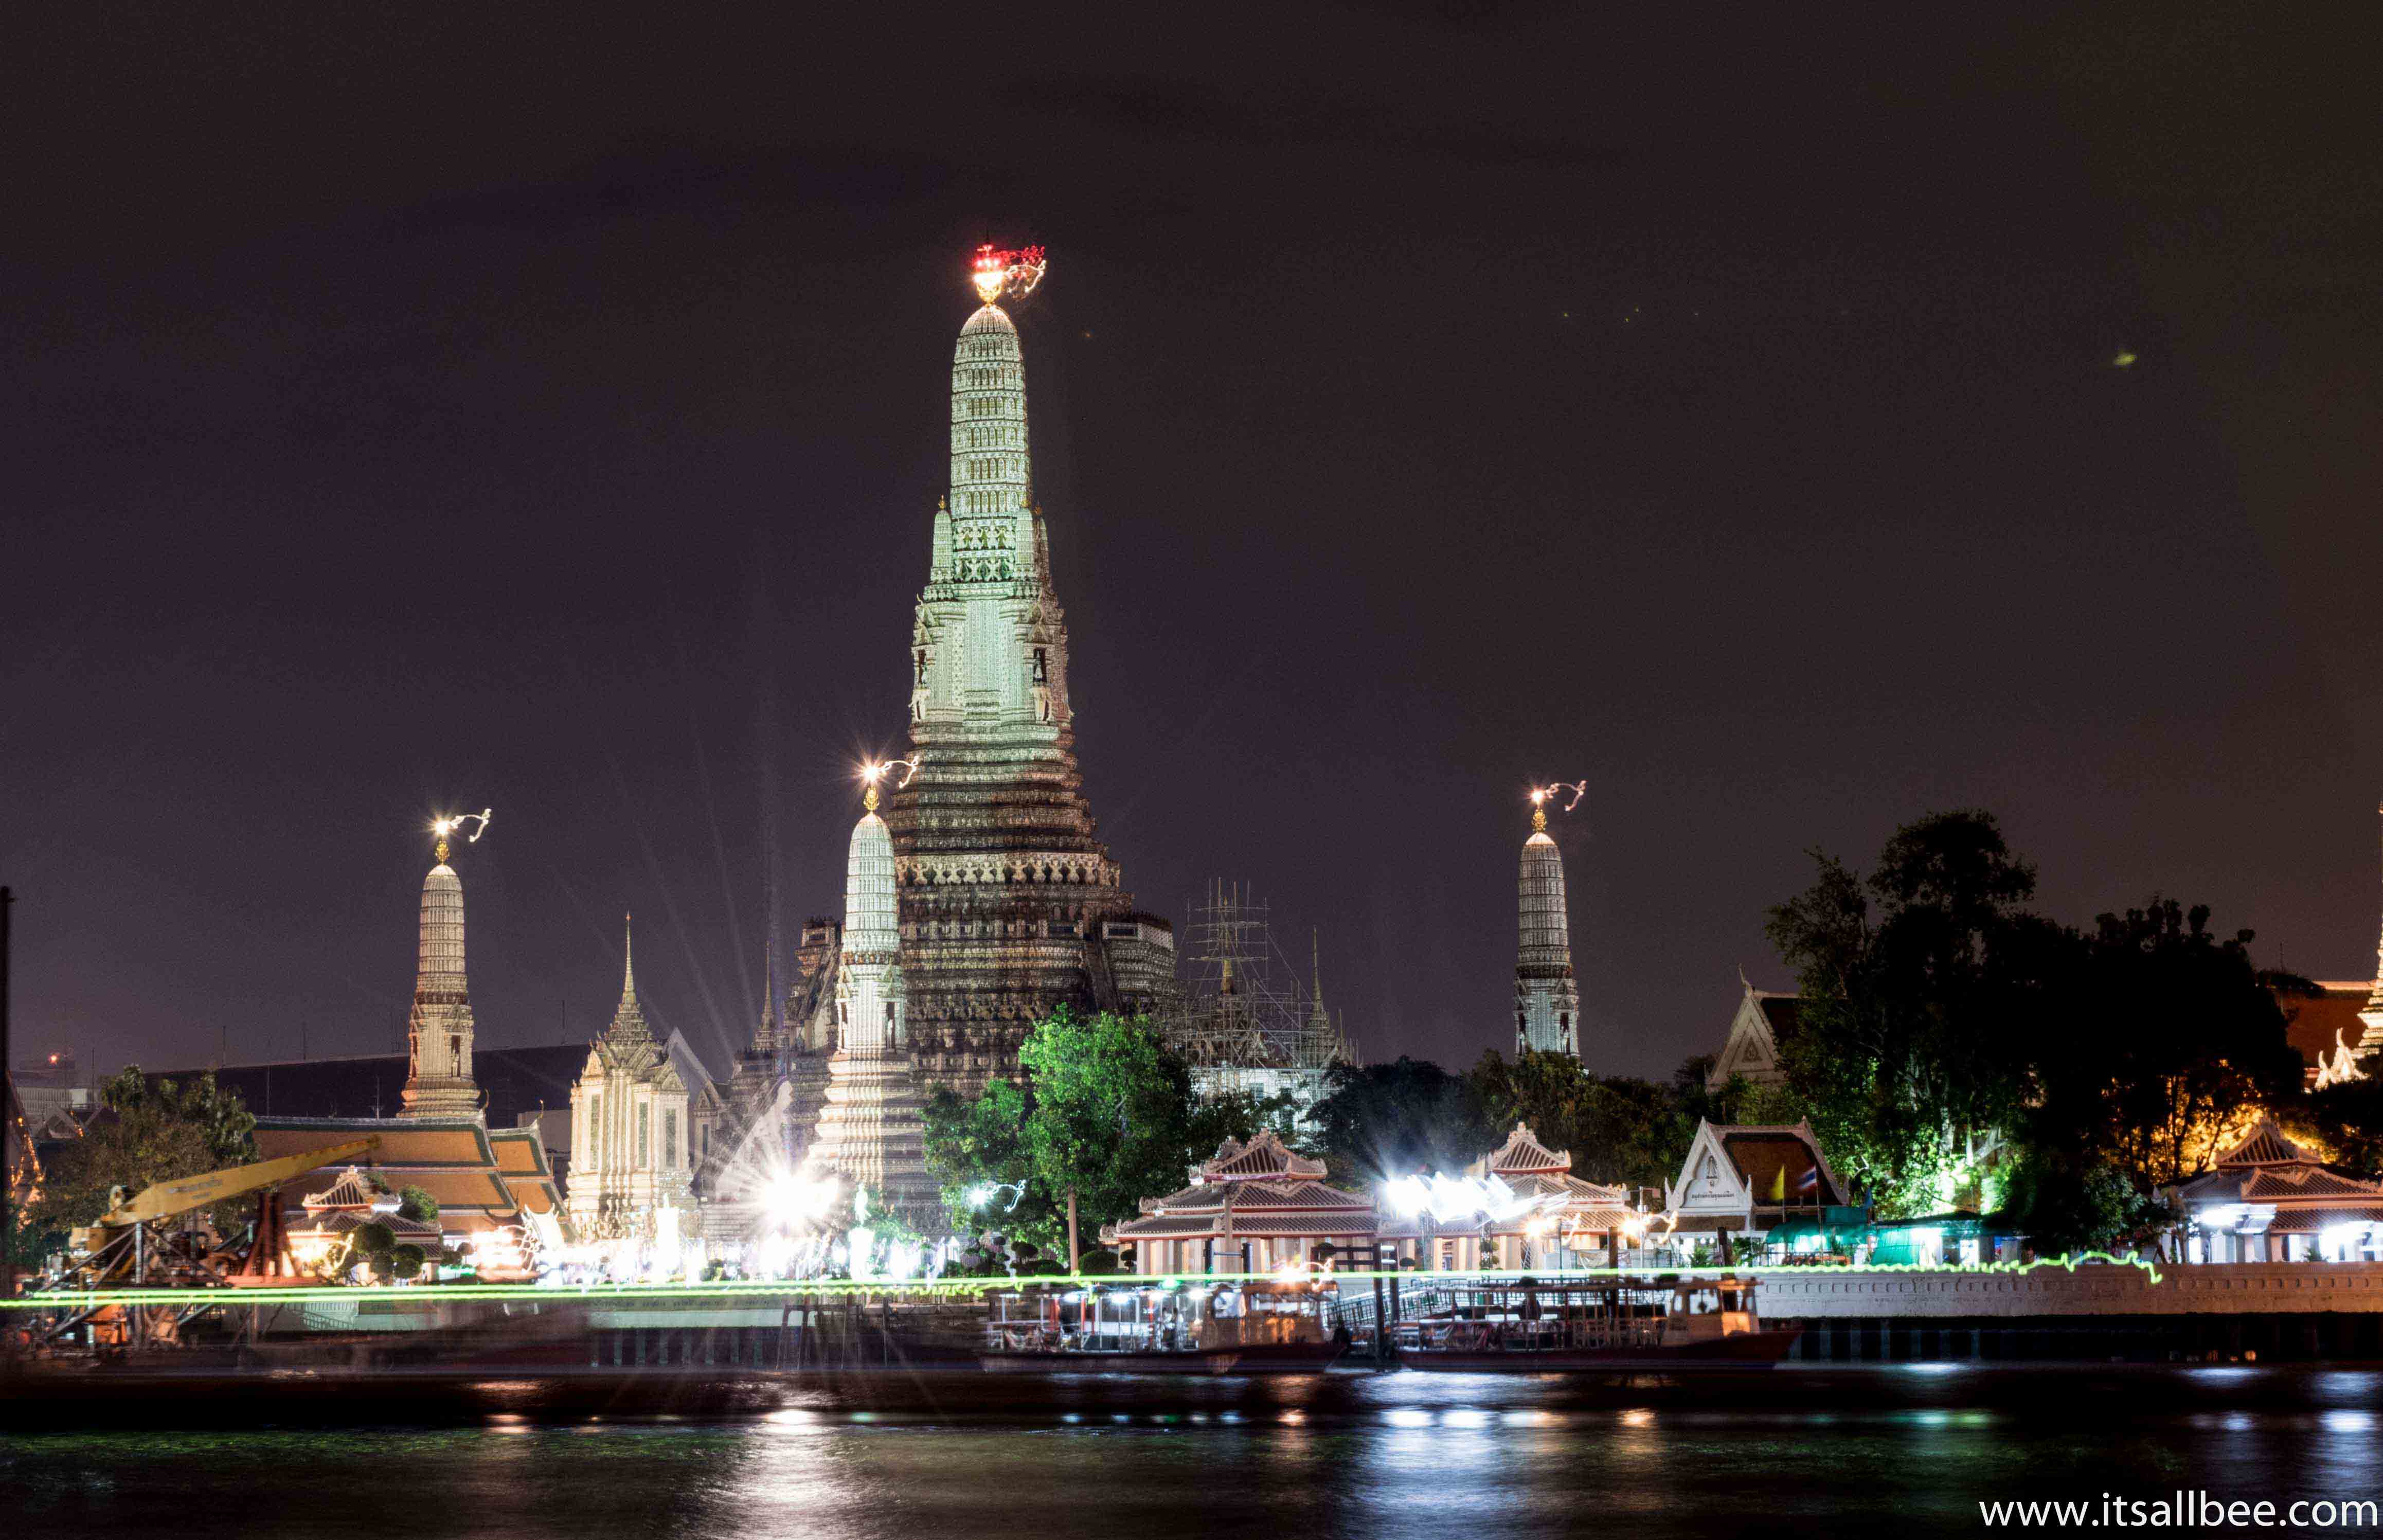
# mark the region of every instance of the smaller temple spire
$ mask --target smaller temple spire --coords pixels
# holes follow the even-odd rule
[[[468,843],[475,843],[488,826],[489,813],[442,817],[433,820],[436,863],[425,877],[419,910],[416,980],[408,1027],[408,1077],[401,1097],[404,1115],[411,1117],[472,1117],[480,1114],[479,1091],[473,1076],[472,1059],[475,1022],[469,1000],[465,958],[465,913],[461,879],[448,861],[452,850],[450,837],[465,820],[478,823]]]
[[[1545,801],[1562,786],[1533,787],[1533,831],[1523,846],[1519,870],[1519,945],[1514,1004],[1516,1048],[1579,1055],[1575,1027],[1579,1003],[1570,951],[1568,910],[1562,855],[1547,830]]]
[[[634,970],[630,915],[624,914],[624,988],[622,996],[606,1036],[616,1040],[639,1041],[649,1039],[651,1034],[636,995]]]

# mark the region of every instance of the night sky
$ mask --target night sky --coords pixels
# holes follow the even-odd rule
[[[1655,34],[1601,6],[1113,7],[1071,23],[990,6],[869,36],[814,6],[750,31],[676,10],[51,6],[12,17],[0,356],[11,438],[0,561],[0,880],[15,885],[19,1043],[157,1066],[316,1054],[400,1043],[433,811],[494,807],[488,837],[461,855],[481,1044],[551,1043],[600,1031],[617,996],[621,913],[636,911],[641,995],[722,1070],[759,1012],[762,787],[774,767],[789,915],[838,908],[856,759],[904,743],[905,651],[945,471],[947,375],[975,243],[1046,243],[1051,277],[1019,312],[1089,795],[1140,902],[1176,918],[1213,875],[1253,884],[1301,964],[1319,931],[1325,991],[1367,1053],[1469,1062],[1511,1041],[1516,856],[1533,781],[1588,780],[1581,810],[1560,818],[1592,1068],[1654,1075],[1718,1044],[1746,974],[1784,987],[1761,915],[1807,881],[1813,845],[1865,862],[1896,823],[1952,806],[1994,809],[2064,919],[2168,893],[2260,932],[2259,958],[2327,979],[2372,973],[2383,767],[2377,166],[2373,27],[2338,31],[2351,7],[2180,6],[2021,24],[1924,6],[1857,21],[1809,7]]]

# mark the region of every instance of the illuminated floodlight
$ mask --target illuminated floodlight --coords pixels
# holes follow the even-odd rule
[[[763,1192],[763,1207],[780,1227],[788,1229],[822,1221],[833,1208],[840,1190],[840,1183],[832,1176],[812,1177],[797,1170],[776,1175],[768,1184]]]
[[[2343,1260],[2362,1250],[2372,1226],[2368,1221],[2354,1221],[2326,1226],[2318,1236],[2319,1255],[2327,1260]]]

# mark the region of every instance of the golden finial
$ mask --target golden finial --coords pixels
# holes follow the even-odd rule
[[[488,827],[492,810],[485,808],[480,814],[469,814],[438,817],[431,826],[438,840],[435,848],[436,859],[442,865],[449,859],[451,848],[449,836],[465,821],[476,821],[478,826],[466,843],[476,843]]]
[[[896,784],[896,790],[907,786],[918,769],[916,760],[865,761],[859,771],[866,783],[864,805],[866,810],[874,813],[879,806],[879,782],[890,771],[899,768],[904,773]]]
[[[1564,805],[1564,811],[1571,811],[1586,794],[1588,784],[1585,782],[1566,783],[1562,782],[1542,786],[1534,786],[1528,794],[1534,806],[1533,825],[1535,832],[1544,832],[1547,827],[1545,803],[1559,792],[1571,792],[1571,798]]]

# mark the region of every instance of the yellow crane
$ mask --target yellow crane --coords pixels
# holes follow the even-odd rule
[[[350,1159],[379,1147],[379,1136],[371,1136],[295,1154],[158,1183],[128,1197],[118,1188],[112,1208],[91,1226],[72,1231],[73,1249],[86,1255],[79,1269],[90,1273],[96,1281],[119,1281],[128,1271],[136,1283],[146,1270],[142,1237],[145,1227],[225,1200],[275,1186],[319,1167]]]

